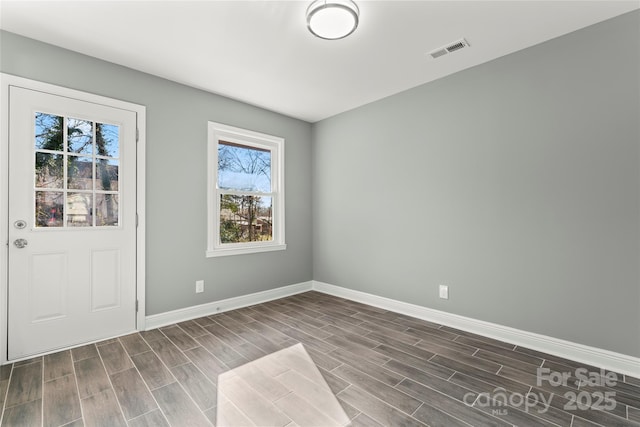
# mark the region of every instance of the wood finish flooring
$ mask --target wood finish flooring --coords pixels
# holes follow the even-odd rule
[[[130,335],[3,366],[0,370],[0,396],[2,408],[1,426],[130,426],[212,426],[216,419],[216,382],[219,374],[297,343],[303,344],[355,426],[563,426],[578,427],[601,426],[640,426],[640,378],[621,375],[604,386],[594,367],[362,304],[316,292],[307,292],[278,300]],[[565,384],[555,384],[537,374],[540,367],[547,368],[552,380],[555,373],[570,373]],[[583,373],[593,375],[589,385],[579,381]],[[600,410],[581,406],[588,403],[608,409]],[[571,409],[573,396],[577,397],[576,409]],[[611,378],[615,373],[603,372]]]
[[[316,365],[306,351],[301,343],[270,354],[219,375],[217,385],[218,396],[217,413],[217,424],[229,427],[243,427],[256,425],[293,426],[300,426],[310,425],[328,427],[345,427],[350,425],[350,420]]]

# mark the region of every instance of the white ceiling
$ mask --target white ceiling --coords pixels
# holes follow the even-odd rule
[[[374,1],[356,0],[361,12],[361,23],[355,33],[343,40],[329,41],[313,37],[306,28],[305,10],[312,1],[29,1],[0,0],[0,28],[9,31],[242,101],[311,122],[319,120],[596,23],[639,8],[640,1],[580,1],[483,1]],[[467,39],[471,47],[434,60],[427,53],[462,37]]]

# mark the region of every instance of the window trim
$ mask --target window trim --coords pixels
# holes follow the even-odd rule
[[[215,257],[286,250],[285,235],[284,169],[284,139],[279,137],[208,121],[207,155],[207,244],[206,257]],[[267,241],[240,243],[229,243],[221,244],[220,239],[220,206],[219,202],[221,191],[218,187],[218,141],[228,142],[261,149],[268,149],[271,153],[271,193],[273,208],[273,241]]]

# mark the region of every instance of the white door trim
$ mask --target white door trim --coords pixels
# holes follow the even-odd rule
[[[136,292],[138,303],[138,310],[136,318],[137,330],[145,330],[145,286],[146,282],[145,273],[145,181],[146,169],[145,165],[146,141],[146,106],[131,103],[37,81],[3,73],[0,73],[0,244],[0,320],[0,365],[7,362],[7,338],[8,328],[7,321],[8,303],[7,299],[8,233],[8,160],[9,134],[8,130],[9,120],[9,86],[18,86],[28,89],[100,104],[135,112],[137,117],[137,123],[138,133],[136,175],[137,182],[136,197],[138,224],[136,235],[137,244],[136,251]]]

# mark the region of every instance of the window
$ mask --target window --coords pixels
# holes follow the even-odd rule
[[[97,227],[117,227],[119,223],[119,126],[110,124],[40,112],[35,112],[35,225],[39,228]]]
[[[210,257],[243,254],[287,249],[284,238],[284,192],[283,188],[284,154],[284,139],[268,135],[211,122],[208,124],[208,248],[206,254]]]

